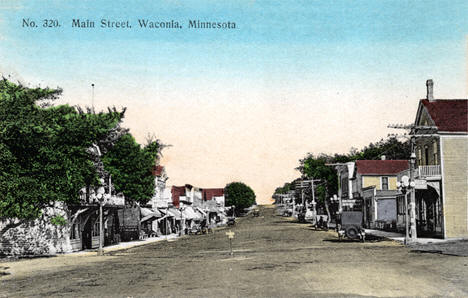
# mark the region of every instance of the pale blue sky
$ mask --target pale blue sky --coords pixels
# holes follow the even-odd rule
[[[147,132],[153,133],[174,146],[165,154],[169,175],[174,184],[190,183],[202,186],[221,186],[230,180],[243,180],[251,184],[264,201],[276,186],[295,177],[297,160],[309,152],[346,152],[351,146],[360,147],[386,136],[388,123],[413,121],[418,99],[425,95],[425,79],[432,78],[435,82],[435,97],[467,97],[467,55],[468,1],[184,1],[38,1],[0,0],[0,72],[34,85],[60,86],[65,89],[62,102],[90,105],[90,83],[96,83],[96,105],[101,108],[110,105],[129,107],[125,123],[141,142]],[[132,30],[86,29],[71,28],[72,18],[91,19],[99,24],[99,19],[130,20]],[[236,30],[195,30],[187,28],[188,20],[236,21]],[[177,20],[184,29],[161,30],[139,29],[138,18],[164,21]],[[40,26],[43,19],[58,19],[63,26],[58,29],[29,29],[21,27],[23,18],[35,19]]]

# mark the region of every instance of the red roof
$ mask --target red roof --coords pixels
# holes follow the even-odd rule
[[[185,186],[172,186],[171,190],[172,200],[173,205],[178,208],[180,204],[180,196],[185,196],[186,192]]]
[[[427,110],[439,131],[456,132],[468,132],[468,99],[459,99],[441,100],[429,101],[424,99],[420,100]]]
[[[161,176],[164,169],[164,167],[163,166],[157,165],[158,166],[153,166],[153,169],[152,170],[153,176],[157,176],[157,177]]]
[[[409,169],[409,164],[408,160],[356,160],[357,173],[364,175],[384,175],[397,174],[404,170]]]
[[[211,200],[213,197],[217,197],[224,196],[224,189],[222,188],[214,188],[210,189],[202,189],[202,197],[204,201]]]

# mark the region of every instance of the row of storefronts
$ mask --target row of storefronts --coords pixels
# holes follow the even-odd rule
[[[161,237],[169,235],[177,235],[192,234],[206,227],[213,227],[226,224],[227,220],[226,210],[224,206],[224,189],[202,189],[187,185],[179,187],[165,187],[167,178],[164,168],[158,165],[153,172],[156,188],[153,198],[145,205],[127,203],[123,195],[113,193],[113,188],[110,182],[106,189],[106,200],[97,201],[94,189],[87,193],[84,187],[80,193],[80,204],[70,205],[58,204],[54,207],[44,209],[43,215],[37,220],[23,224],[8,231],[2,238],[0,242],[0,255],[40,255],[72,252],[98,248],[100,239],[100,204],[102,204],[103,246],[113,245],[125,241],[132,241],[149,237]],[[51,224],[58,215],[67,223],[63,225]]]

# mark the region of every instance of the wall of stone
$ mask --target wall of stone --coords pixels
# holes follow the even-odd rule
[[[21,256],[44,255],[53,255],[60,253],[72,251],[69,239],[69,225],[58,226],[51,223],[51,218],[60,215],[67,219],[67,215],[65,211],[57,208],[49,208],[44,211],[42,216],[38,219],[21,225],[8,231],[0,240],[0,255],[7,256]]]

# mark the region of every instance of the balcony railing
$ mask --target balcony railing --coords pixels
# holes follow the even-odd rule
[[[440,165],[428,165],[424,166],[419,166],[418,169],[418,177],[428,177],[441,176],[441,170]]]

